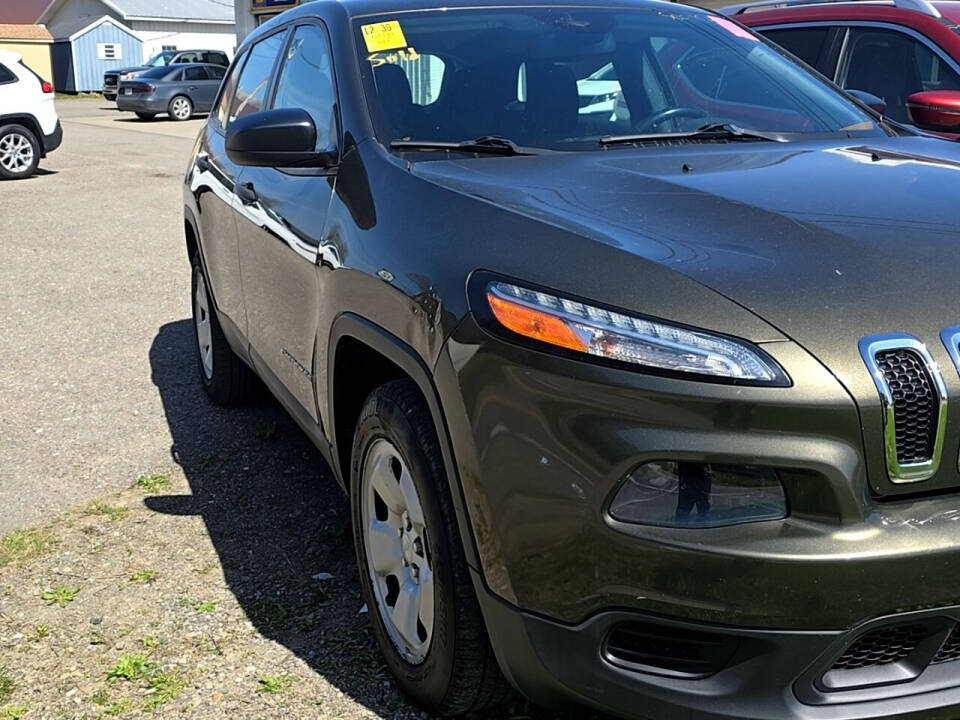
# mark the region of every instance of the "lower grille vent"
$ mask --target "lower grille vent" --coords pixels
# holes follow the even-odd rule
[[[834,664],[831,670],[850,670],[895,663],[908,657],[927,634],[927,629],[922,625],[885,626],[871,631],[862,636],[848,648]]]
[[[955,626],[946,640],[937,653],[932,662],[935,664],[954,661],[960,658],[960,626]]]
[[[628,669],[682,677],[705,677],[720,671],[727,665],[737,649],[739,642],[735,637],[705,632],[681,629],[649,623],[630,622],[615,626],[604,644],[604,655],[609,662]]]

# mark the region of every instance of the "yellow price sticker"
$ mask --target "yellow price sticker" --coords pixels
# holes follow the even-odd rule
[[[394,20],[384,22],[369,24],[361,26],[362,33],[368,52],[373,53],[408,46],[399,22]]]

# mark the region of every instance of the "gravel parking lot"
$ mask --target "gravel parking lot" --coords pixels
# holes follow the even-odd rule
[[[200,123],[134,122],[98,100],[69,100],[59,103],[66,140],[33,180],[0,184],[0,508],[0,718],[89,718],[145,714],[207,718],[426,718],[400,697],[380,661],[361,606],[345,502],[316,451],[275,402],[267,398],[240,410],[219,410],[204,400],[195,374],[189,301],[189,267],[183,250],[180,190],[186,158]],[[558,718],[558,714],[518,704],[488,718]]]

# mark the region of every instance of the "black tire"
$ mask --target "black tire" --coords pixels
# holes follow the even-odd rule
[[[172,98],[168,106],[168,114],[171,119],[175,121],[186,121],[191,119],[194,114],[194,105],[191,99],[185,95],[178,95]],[[182,101],[186,102],[188,109],[186,113],[178,117],[174,110],[174,104]]]
[[[18,124],[0,125],[0,155],[2,155],[5,141],[13,142],[18,138],[24,138],[32,148],[32,160],[22,170],[9,170],[0,161],[0,179],[12,180],[28,178],[35,173],[39,164],[41,151],[38,139],[30,129]]]
[[[454,716],[490,708],[504,703],[513,696],[513,691],[503,676],[493,653],[472,583],[461,543],[454,507],[431,414],[416,385],[407,379],[384,384],[372,393],[366,401],[357,424],[352,451],[351,472],[351,513],[357,559],[360,569],[361,587],[376,638],[392,674],[404,692],[421,707],[439,715]],[[429,535],[430,556],[436,593],[434,629],[430,646],[422,662],[415,665],[408,662],[395,647],[381,617],[367,566],[361,489],[363,462],[370,444],[381,438],[389,440],[399,451],[413,478],[421,504]]]
[[[157,114],[155,113],[136,112],[137,117],[142,120],[147,121],[153,120]]]
[[[192,264],[191,303],[193,309],[194,341],[199,373],[205,392],[216,404],[225,406],[239,404],[250,398],[255,384],[255,377],[249,367],[233,352],[224,335],[208,290],[209,284],[205,279],[200,259],[194,256]],[[206,371],[201,351],[200,329],[202,309],[198,308],[197,296],[198,284],[202,278],[207,295],[207,316],[209,320],[212,367],[210,373]]]
[[[117,100],[117,95],[113,94],[104,94],[103,96],[105,100],[113,102]]]

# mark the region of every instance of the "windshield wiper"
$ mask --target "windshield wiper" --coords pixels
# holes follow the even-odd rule
[[[709,140],[713,139],[784,142],[783,138],[776,135],[742,128],[732,123],[718,122],[707,124],[693,131],[670,133],[652,133],[601,137],[599,141],[602,145],[635,143],[639,142],[661,140]]]
[[[431,149],[494,154],[509,156],[521,156],[538,154],[539,149],[520,147],[510,139],[498,136],[483,136],[472,140],[456,141],[452,142],[411,140],[396,139],[390,142],[390,147],[396,149]]]

